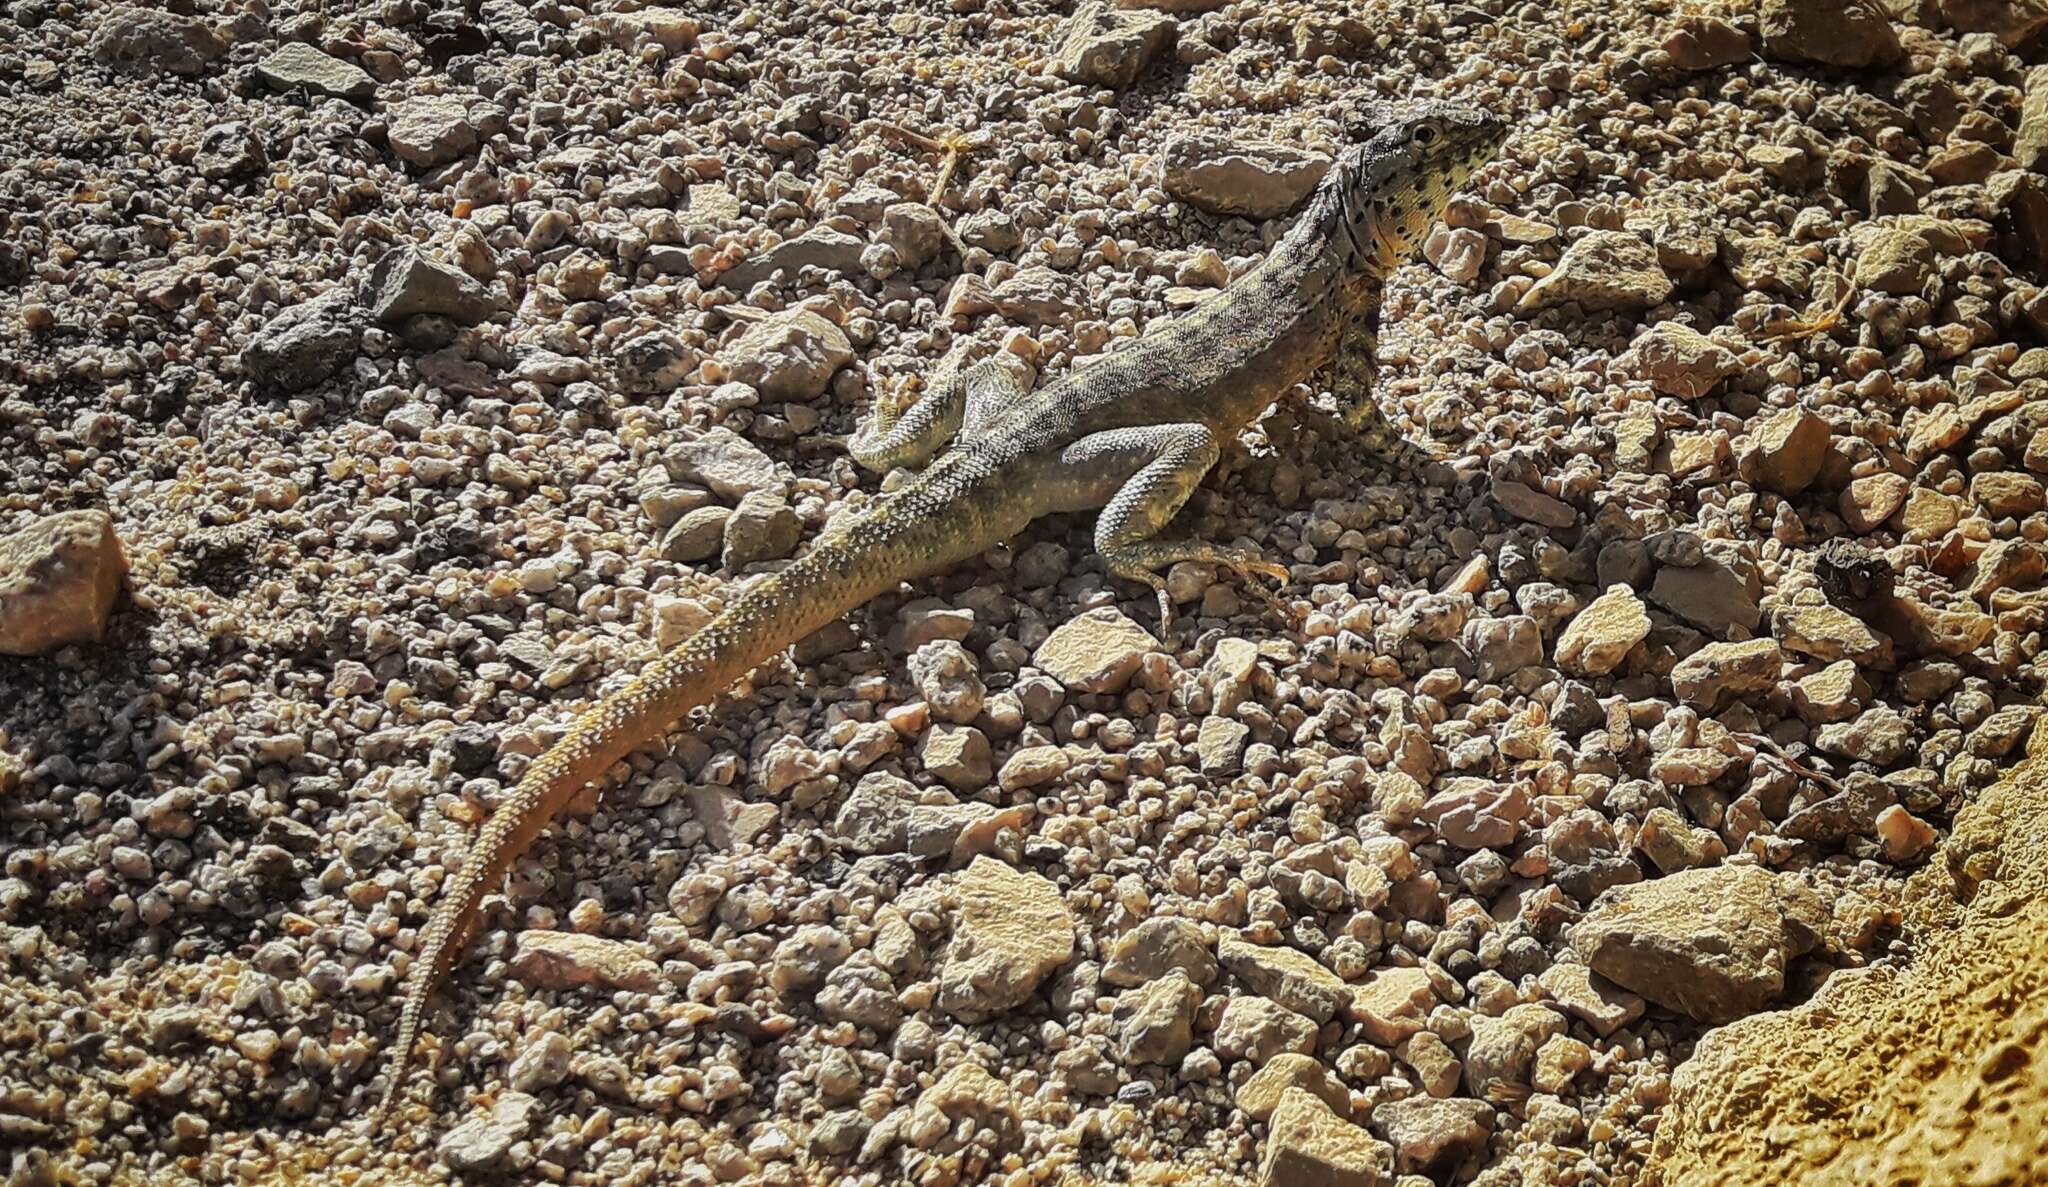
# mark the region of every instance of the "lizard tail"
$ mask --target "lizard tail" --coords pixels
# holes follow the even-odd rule
[[[432,914],[407,985],[385,1094],[371,1116],[369,1132],[377,1133],[400,1095],[430,997],[458,961],[475,928],[483,899],[501,883],[509,868],[576,793],[638,747],[660,736],[692,709],[710,702],[736,681],[801,638],[861,604],[905,574],[893,565],[864,563],[844,547],[822,541],[810,553],[746,591],[694,635],[647,665],[636,679],[583,714],[560,741],[538,758],[485,824]]]

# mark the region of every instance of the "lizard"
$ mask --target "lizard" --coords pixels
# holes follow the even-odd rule
[[[1298,384],[1318,377],[1337,399],[1338,413],[1367,452],[1395,472],[1436,465],[1441,459],[1404,439],[1372,396],[1378,310],[1385,278],[1416,251],[1457,190],[1501,148],[1510,124],[1482,111],[1430,101],[1387,116],[1370,135],[1339,153],[1292,226],[1261,263],[1207,301],[1034,391],[992,359],[962,367],[952,351],[914,402],[876,407],[847,443],[854,460],[873,471],[923,467],[910,481],[832,517],[807,553],[743,591],[698,631],[646,664],[636,678],[589,709],[531,765],[489,816],[434,908],[410,966],[384,1096],[369,1120],[374,1132],[399,1096],[431,995],[451,973],[478,923],[483,901],[552,819],[585,785],[804,637],[899,584],[950,568],[1017,534],[1042,515],[1099,510],[1093,543],[1108,573],[1148,585],[1157,595],[1165,627],[1172,619],[1162,569],[1181,561],[1216,563],[1250,584],[1254,574],[1285,582],[1288,571],[1249,552],[1162,534],[1237,433]]]

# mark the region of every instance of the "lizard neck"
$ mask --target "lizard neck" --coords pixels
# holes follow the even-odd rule
[[[1344,167],[1339,163],[1321,183],[1290,230],[1274,247],[1268,261],[1274,274],[1290,286],[1298,303],[1347,312],[1373,303],[1389,270],[1384,249],[1371,234],[1374,219],[1353,217],[1350,203],[1359,199],[1356,186],[1339,174]]]

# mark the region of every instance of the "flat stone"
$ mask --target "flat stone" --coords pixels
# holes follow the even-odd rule
[[[1391,1183],[1392,1149],[1363,1129],[1337,1116],[1313,1093],[1297,1087],[1286,1088],[1272,1114],[1265,1152],[1260,1165],[1259,1187],[1385,1187]]]
[[[659,968],[637,945],[571,932],[531,929],[519,932],[510,971],[518,979],[535,988],[562,990],[584,987],[651,991],[666,983]]]
[[[694,563],[718,556],[722,549],[726,524],[733,514],[730,508],[714,505],[697,508],[682,515],[663,535],[659,545],[660,554],[664,559],[680,563]]]
[[[1344,1005],[1353,992],[1352,987],[1308,955],[1290,948],[1265,946],[1227,938],[1218,944],[1218,962],[1254,991],[1320,1024],[1329,1021]]]
[[[1612,586],[1572,618],[1560,636],[1556,650],[1556,661],[1561,668],[1582,675],[1605,675],[1615,670],[1633,647],[1647,637],[1650,629],[1649,619],[1642,602],[1628,586],[1618,584]]]
[[[1586,1023],[1596,1035],[1604,1038],[1641,1017],[1646,1007],[1642,997],[1613,983],[1584,964],[1560,962],[1538,974],[1538,983],[1566,1012]]]
[[[1230,718],[1213,715],[1203,718],[1194,747],[1201,769],[1206,774],[1219,775],[1237,772],[1250,729],[1248,725]]]
[[[776,463],[750,441],[729,429],[717,427],[692,440],[679,442],[668,447],[661,459],[673,481],[692,483],[708,488],[721,497],[737,500],[757,490],[780,484],[784,475]]]
[[[1000,809],[985,803],[936,803],[920,801],[918,789],[899,776],[876,770],[863,777],[832,820],[831,831],[860,854],[906,854],[917,858],[962,861],[991,849],[1000,829],[1024,827],[1036,812],[1029,803]]]
[[[1842,659],[1795,682],[1792,689],[1792,702],[1801,718],[1811,724],[1825,724],[1853,717],[1869,700],[1873,692],[1853,660]]]
[[[1490,493],[1503,509],[1515,518],[1553,528],[1570,528],[1578,522],[1578,514],[1570,505],[1520,482],[1494,477],[1489,480]]]
[[[948,723],[936,723],[927,734],[920,755],[926,770],[957,790],[977,790],[988,785],[993,773],[988,737],[973,726]]]
[[[953,937],[940,970],[936,1005],[962,1022],[981,1022],[1009,1011],[1034,996],[1046,977],[1073,957],[1075,921],[1058,888],[1040,875],[1017,870],[989,856],[976,856],[951,887],[949,897],[957,900]]]
[[[485,1115],[472,1117],[449,1130],[436,1145],[436,1153],[451,1169],[460,1173],[483,1172],[497,1169],[515,1144],[526,1137],[539,1102],[531,1095],[514,1091],[499,1096]]]
[[[1711,632],[1726,635],[1733,626],[1752,631],[1761,623],[1758,581],[1713,558],[1697,566],[1663,565],[1657,570],[1648,599],[1681,618]]]
[[[1033,654],[1032,663],[1070,689],[1086,693],[1114,693],[1123,690],[1146,654],[1160,649],[1158,640],[1114,607],[1102,607],[1069,620],[1054,630]]]
[[[1421,1029],[1428,1012],[1437,1001],[1427,972],[1423,968],[1382,968],[1354,990],[1348,1010],[1349,1017],[1361,1025],[1367,1038],[1380,1046],[1391,1047]]]
[[[1671,671],[1674,692],[1680,701],[1710,712],[1729,699],[1766,691],[1775,686],[1782,666],[1782,654],[1775,640],[1767,638],[1740,642],[1711,642],[1679,662]]]
[[[97,642],[101,637],[128,570],[126,557],[109,516],[104,511],[80,510],[48,515],[0,539],[0,653],[23,656],[44,654],[72,644]]]
[[[863,275],[860,255],[866,245],[861,238],[822,225],[749,257],[723,274],[718,283],[735,291],[748,289],[780,271],[788,281],[795,281],[804,268],[815,269],[836,276]]]
[[[351,101],[369,99],[375,93],[375,81],[361,67],[331,56],[311,45],[301,42],[289,42],[266,57],[256,65],[256,76],[276,91],[287,91],[302,88],[314,93]]]
[[[1609,891],[1570,930],[1571,947],[1597,972],[1659,1004],[1684,1013],[1698,1021],[1719,1025],[1767,1008],[1784,992],[1787,965],[1817,946],[1826,911],[1810,889],[1758,867],[1725,865],[1681,872]]]
[[[1290,1089],[1307,1091],[1321,1101],[1333,1115],[1341,1118],[1350,1116],[1350,1093],[1342,1082],[1312,1056],[1296,1053],[1283,1053],[1270,1060],[1238,1088],[1234,1099],[1238,1108],[1257,1121],[1267,1121],[1277,1109],[1285,1093]]]
[[[1832,605],[1805,605],[1785,608],[1774,616],[1773,630],[1785,649],[1812,657],[1826,663],[1848,658],[1863,666],[1891,667],[1893,660],[1892,643],[1856,617]]]
[[[1118,1036],[1119,1052],[1126,1065],[1178,1063],[1193,1044],[1193,1023],[1204,994],[1182,971],[1177,970],[1120,994],[1111,1013]]]
[[[1529,289],[1519,301],[1518,308],[1528,311],[1575,303],[1587,311],[1607,310],[1636,311],[1663,303],[1673,291],[1673,283],[1663,270],[1652,245],[1631,232],[1597,229],[1568,246],[1551,272]]]
[[[1321,180],[1331,164],[1329,157],[1285,145],[1258,141],[1237,141],[1210,133],[1186,133],[1169,139],[1161,156],[1162,184],[1169,195],[1207,212],[1256,218],[1274,218],[1289,212],[1305,200]]]

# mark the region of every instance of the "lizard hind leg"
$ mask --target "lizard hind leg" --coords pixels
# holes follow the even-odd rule
[[[1221,449],[1214,433],[1204,425],[1187,423],[1109,430],[1083,438],[1065,451],[1062,460],[1073,473],[1092,483],[1113,482],[1117,484],[1099,515],[1095,532],[1095,547],[1111,574],[1144,583],[1153,589],[1160,606],[1162,636],[1170,632],[1174,614],[1161,570],[1181,560],[1215,564],[1229,568],[1282,618],[1292,620],[1291,609],[1252,579],[1256,573],[1285,583],[1288,570],[1251,552],[1200,541],[1157,539],[1216,461]]]
[[[978,368],[963,369],[965,345],[941,359],[929,377],[923,392],[906,405],[878,400],[873,410],[848,441],[848,451],[857,463],[872,472],[884,473],[897,468],[922,466],[957,436],[970,400],[970,377]]]

